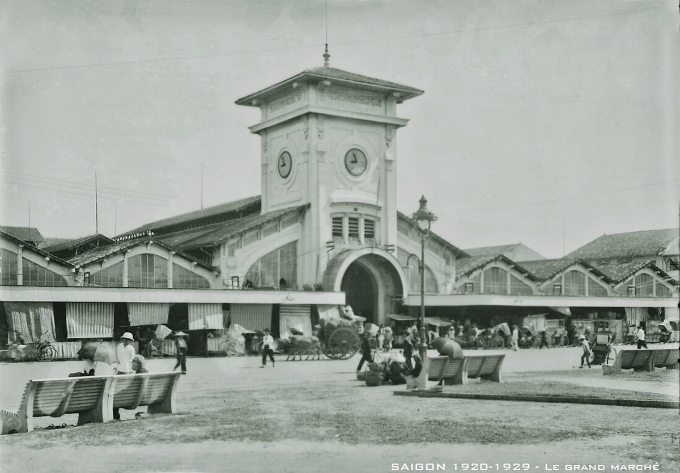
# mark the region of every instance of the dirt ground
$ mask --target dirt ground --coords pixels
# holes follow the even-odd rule
[[[189,359],[189,371],[179,386],[177,415],[134,420],[134,412],[123,411],[123,422],[75,427],[76,416],[37,419],[34,433],[3,436],[0,441],[3,471],[81,471],[96,464],[97,471],[134,471],[346,472],[417,471],[418,464],[445,466],[445,471],[568,471],[571,465],[606,471],[619,471],[611,465],[657,466],[659,472],[680,471],[680,423],[677,409],[649,409],[629,407],[451,399],[419,399],[392,395],[405,386],[369,387],[355,380],[357,357],[346,361],[277,362],[276,367],[260,368],[258,358]],[[576,348],[546,350],[506,351],[505,382],[514,384],[543,379],[580,385],[588,389],[618,389],[666,394],[678,398],[678,373],[628,374],[606,379],[598,366],[590,370],[573,369],[580,356]],[[0,405],[6,410],[19,402],[26,380],[60,376],[79,370],[78,362],[0,364]],[[174,359],[152,360],[149,369],[155,373],[172,369]],[[49,424],[68,427],[48,429]]]

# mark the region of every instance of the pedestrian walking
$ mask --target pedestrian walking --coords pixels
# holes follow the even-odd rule
[[[581,358],[580,368],[583,368],[584,362],[587,362],[588,367],[591,368],[590,360],[592,353],[589,342],[583,334],[579,338],[580,344],[582,345],[583,351]]]
[[[511,339],[511,346],[513,350],[514,351],[518,351],[518,346],[519,334],[518,327],[514,324],[512,328]]]
[[[642,347],[647,348],[648,348],[646,343],[645,336],[645,332],[642,326],[638,324],[637,329],[637,349],[641,349]]]
[[[273,356],[274,340],[270,333],[269,329],[264,329],[264,335],[262,341],[262,365],[259,367],[263,368],[267,365],[265,364],[268,356],[272,363],[272,367],[275,367],[275,360]]]
[[[405,362],[409,369],[413,369],[412,359],[414,351],[414,346],[415,342],[410,331],[404,331],[403,351],[403,355],[405,359]]]
[[[543,348],[545,346],[546,348],[550,348],[548,340],[548,336],[547,331],[546,332],[545,330],[541,332],[541,337],[539,349]]]
[[[177,362],[173,370],[173,371],[181,366],[181,373],[185,375],[187,371],[186,364],[186,356],[188,352],[188,334],[180,331],[173,334],[176,350]]]
[[[362,356],[356,370],[358,373],[362,368],[365,361],[369,363],[373,363],[372,350],[370,341],[371,337],[370,332],[364,332],[361,344],[361,350]]]

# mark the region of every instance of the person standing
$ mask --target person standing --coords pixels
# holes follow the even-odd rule
[[[173,334],[176,350],[177,362],[173,370],[173,371],[181,366],[181,372],[183,375],[187,373],[186,362],[186,356],[188,352],[188,343],[187,345],[188,335],[185,333],[180,331]]]
[[[125,332],[121,337],[121,343],[117,345],[116,352],[118,359],[118,364],[114,368],[115,374],[127,374],[132,373],[132,368],[131,363],[136,354],[134,346],[132,344],[134,340],[133,335],[129,332]]]
[[[267,365],[265,364],[268,356],[272,363],[272,367],[275,367],[275,360],[273,356],[274,350],[274,340],[270,333],[269,329],[264,329],[264,335],[262,341],[262,365],[259,367],[263,368]]]
[[[541,337],[539,349],[543,348],[545,346],[546,348],[550,348],[548,341],[548,336],[547,331],[543,330],[540,335],[541,335]]]
[[[646,350],[648,348],[646,343],[645,336],[645,332],[642,326],[638,324],[637,329],[637,334],[636,332],[637,340],[637,349],[641,349],[643,346]]]
[[[369,331],[364,332],[361,344],[361,348],[362,356],[356,370],[358,373],[362,368],[365,361],[369,363],[373,363],[372,351],[370,341],[371,336]]]
[[[384,324],[379,324],[379,329],[377,335],[377,341],[378,345],[377,346],[379,350],[382,350],[384,345],[385,335],[385,329]]]
[[[513,351],[518,351],[518,346],[519,334],[518,327],[514,324],[512,328],[511,339],[511,344]]]
[[[585,360],[587,363],[589,368],[591,368],[590,360],[592,353],[589,342],[583,334],[579,338],[580,343],[583,348],[583,353],[581,357],[581,361],[580,368],[583,368],[584,362]]]
[[[388,352],[391,351],[393,339],[393,332],[391,327],[387,326],[384,330],[384,337],[385,335],[384,342],[383,347],[382,347],[384,352]]]
[[[412,359],[414,351],[414,346],[415,342],[413,337],[411,331],[407,330],[404,332],[403,351],[403,355],[405,359],[405,362],[409,370],[413,369]]]

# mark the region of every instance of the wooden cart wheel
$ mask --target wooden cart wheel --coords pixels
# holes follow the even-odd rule
[[[53,346],[49,345],[48,346],[44,346],[40,351],[39,356],[39,361],[45,362],[47,361],[51,361],[57,356],[57,352],[55,348]]]
[[[346,327],[339,327],[333,331],[328,340],[328,352],[334,355],[329,357],[336,359],[350,359],[360,348],[360,341],[358,336],[353,329]]]
[[[505,345],[504,338],[499,335],[497,335],[492,338],[491,342],[491,346],[498,349],[503,348]]]

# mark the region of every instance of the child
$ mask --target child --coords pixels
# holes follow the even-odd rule
[[[583,348],[583,353],[581,357],[581,363],[580,368],[583,368],[584,360],[587,362],[589,368],[591,368],[590,359],[592,354],[589,343],[583,334],[579,338],[580,343]]]

